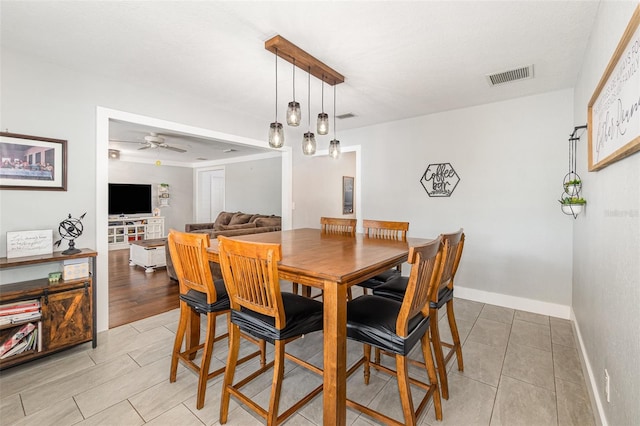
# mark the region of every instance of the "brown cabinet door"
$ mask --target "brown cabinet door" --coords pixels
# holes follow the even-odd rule
[[[43,349],[47,351],[73,344],[92,340],[92,312],[91,285],[89,281],[86,286],[57,293],[50,294],[44,297],[44,302],[42,306],[43,334]]]

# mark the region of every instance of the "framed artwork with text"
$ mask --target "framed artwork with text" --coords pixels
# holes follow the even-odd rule
[[[588,143],[589,147],[588,158],[588,171],[597,171],[640,150],[640,5],[638,5],[588,105]]]

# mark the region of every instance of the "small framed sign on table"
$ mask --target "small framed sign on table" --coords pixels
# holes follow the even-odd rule
[[[589,149],[588,156],[589,162],[588,171],[597,171],[640,150],[640,5],[638,5],[588,105],[588,141]]]
[[[47,230],[12,231],[7,232],[7,258],[10,258],[48,254],[53,253],[53,239],[52,241],[53,230]]]

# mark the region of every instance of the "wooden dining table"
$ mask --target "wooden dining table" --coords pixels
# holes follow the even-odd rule
[[[432,239],[412,238],[401,240],[370,238],[360,233],[354,236],[324,234],[318,229],[303,228],[292,230],[235,236],[231,238],[246,241],[281,244],[283,255],[278,267],[280,279],[286,280],[314,287],[323,290],[324,319],[323,408],[323,425],[346,425],[346,327],[347,289],[407,260],[410,246],[424,244]],[[212,240],[208,253],[210,261],[219,262],[217,240]]]

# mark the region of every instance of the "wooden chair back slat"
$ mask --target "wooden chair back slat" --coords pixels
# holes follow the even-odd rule
[[[357,220],[355,219],[333,218],[325,217],[321,217],[320,221],[321,225],[321,229],[323,233],[328,234],[339,234],[346,235],[355,236]]]
[[[213,282],[206,251],[210,244],[209,235],[205,234],[186,233],[177,231],[172,229],[169,233],[168,238],[168,243],[170,254],[180,286],[180,293],[185,294],[191,289],[207,294],[207,303],[214,303],[217,299],[217,295]]]
[[[432,299],[433,292],[437,292],[446,259],[447,244],[442,242],[442,238],[438,237],[437,239],[424,245],[411,247],[409,252],[408,261],[412,266],[408,282],[406,291],[396,324],[396,333],[401,337],[407,336],[409,320],[420,312],[427,317],[429,313],[429,303]],[[437,321],[437,317],[433,320]]]
[[[282,329],[286,326],[280,287],[277,264],[282,259],[281,244],[258,243],[236,240],[218,235],[220,266],[230,300],[231,309],[239,310],[243,307],[252,311],[275,318],[275,328]]]
[[[363,222],[364,234],[372,238],[389,239],[406,240],[406,236],[409,226],[409,222],[386,221],[372,220],[364,220]]]
[[[455,233],[445,234],[441,234],[442,240],[448,242],[447,260],[443,270],[441,281],[439,285],[439,290],[447,286],[453,289],[453,281],[459,265],[464,245],[465,236],[462,228]]]

